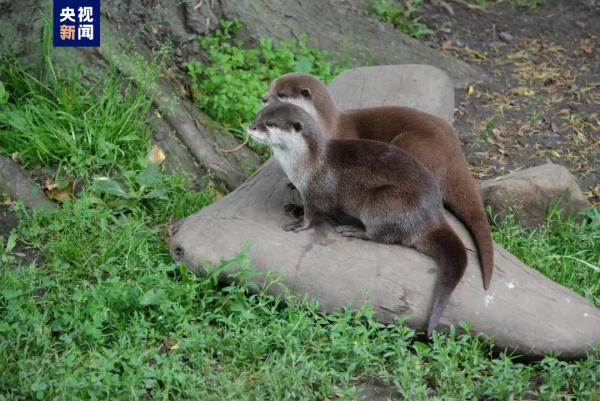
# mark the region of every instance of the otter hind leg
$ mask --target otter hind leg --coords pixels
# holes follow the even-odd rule
[[[335,231],[343,236],[348,237],[361,239],[366,240],[370,240],[369,236],[367,232],[363,227],[348,225],[340,225],[335,228]]]

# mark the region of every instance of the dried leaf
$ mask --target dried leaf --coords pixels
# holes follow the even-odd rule
[[[465,50],[472,59],[479,60],[486,60],[487,58],[487,56],[485,54],[473,49],[466,47]]]
[[[7,196],[0,204],[4,206],[10,206],[16,204],[16,202],[11,199]]]
[[[47,197],[52,200],[56,200],[58,202],[62,203],[68,199],[75,199],[74,193],[74,181],[70,180],[67,185],[67,186],[61,189],[56,185],[52,183],[53,188],[47,192]]]
[[[440,50],[444,52],[446,52],[451,49],[453,45],[453,41],[452,38],[450,38],[446,40],[440,45]]]
[[[55,183],[54,183],[52,179],[49,178],[44,181],[43,188],[46,192],[49,192],[57,188],[59,186]]]
[[[590,54],[592,53],[593,49],[593,47],[591,41],[590,41],[586,39],[586,40],[581,41],[578,47],[581,52],[589,55]]]
[[[467,94],[469,96],[471,96],[475,94],[475,89],[474,85],[468,85],[468,89]]]
[[[535,91],[530,88],[524,87],[515,87],[517,88],[513,88],[510,90],[511,94],[518,96],[530,97],[535,95]]]
[[[559,154],[556,150],[552,149],[548,151],[548,155],[549,153],[550,155],[556,157],[554,158],[559,158],[561,157],[560,152]]]
[[[153,144],[149,157],[149,161],[153,163],[154,164],[159,165],[163,163],[165,161],[166,157],[164,152],[162,148],[159,146],[155,144],[154,146]]]

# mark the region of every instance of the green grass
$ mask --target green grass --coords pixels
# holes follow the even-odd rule
[[[371,13],[380,20],[392,24],[397,30],[418,39],[433,32],[427,26],[420,22],[421,18],[414,15],[421,5],[422,0],[411,0],[402,2],[398,2],[393,0],[368,0],[367,2]]]
[[[493,354],[490,342],[476,335],[436,335],[430,344],[423,343],[400,321],[387,327],[373,321],[371,308],[326,315],[319,312],[317,304],[287,295],[284,300],[269,295],[267,287],[281,285],[274,279],[259,289],[248,280],[252,276],[251,261],[242,253],[228,256],[218,267],[209,267],[207,277],[198,277],[172,261],[168,253],[168,223],[185,216],[214,201],[217,193],[210,187],[195,192],[185,189],[183,177],[164,175],[159,167],[136,161],[146,156],[146,145],[124,147],[112,166],[98,163],[98,171],[114,180],[87,180],[79,196],[52,211],[31,212],[15,205],[21,223],[0,245],[0,400],[94,399],[99,400],[269,400],[356,399],[355,386],[366,381],[393,385],[406,400],[598,400],[600,389],[600,352],[578,362],[562,362],[551,356],[533,364],[521,364],[505,354]],[[581,225],[551,213],[545,226],[536,230],[522,229],[509,219],[494,230],[494,238],[526,262],[600,304],[600,275],[596,268],[600,254],[600,215],[591,210]],[[24,84],[34,88],[27,96],[11,97],[13,110],[42,108],[50,115],[61,115],[65,104],[39,101],[45,88],[23,74]],[[45,260],[44,266],[13,266],[18,257],[13,251],[15,240],[39,251]],[[135,113],[112,128],[118,131],[124,126],[140,127],[139,136],[148,129],[146,114]],[[56,163],[75,172],[81,149],[67,147]],[[223,284],[217,277],[234,266],[241,268],[236,284]],[[45,121],[32,120],[33,133],[44,134]],[[102,113],[83,122],[91,127],[101,126]],[[41,156],[29,159],[30,165],[53,163]],[[59,77],[55,88],[69,84],[71,77]],[[24,153],[30,142],[22,142],[12,150]],[[108,102],[119,105],[123,92]],[[90,148],[82,142],[77,142],[88,153]],[[57,94],[43,93],[51,99]]]
[[[590,299],[595,305],[600,307],[600,211],[591,208],[582,218],[581,224],[574,223],[572,216],[564,219],[558,210],[553,208],[550,212],[544,225],[538,228],[532,229],[523,228],[515,223],[514,218],[510,217],[493,230],[494,239],[527,264],[535,268],[553,280],[569,287]]]
[[[148,153],[150,132],[147,128],[146,119],[138,117],[148,115],[152,100],[135,90],[132,84],[124,83],[123,78],[114,73],[109,74],[91,86],[85,84],[86,78],[81,71],[76,70],[68,74],[60,74],[50,65],[50,77],[43,82],[27,74],[17,60],[11,57],[5,57],[0,62],[0,80],[3,84],[0,90],[0,153],[10,155],[16,152],[26,167],[61,165],[71,174],[83,176],[96,171],[109,171],[115,167],[124,168],[138,168],[142,160],[137,158]]]
[[[289,297],[286,307],[263,289],[243,284],[219,286],[218,273],[235,264],[250,274],[250,261],[242,254],[223,264],[201,279],[171,261],[161,234],[167,216],[183,216],[212,201],[211,193],[191,193],[175,185],[167,203],[152,199],[153,204],[132,208],[126,213],[114,212],[110,196],[103,200],[91,192],[53,212],[39,212],[29,215],[21,209],[22,222],[16,232],[20,240],[43,252],[46,266],[1,270],[0,287],[0,370],[7,373],[0,377],[0,393],[8,399],[206,399],[318,399],[340,395],[353,398],[353,385],[368,380],[394,385],[408,399],[522,399],[530,396],[542,400],[574,399],[595,400],[600,391],[600,354],[579,362],[565,363],[550,357],[532,365],[519,364],[503,354],[493,358],[490,343],[472,335],[436,336],[430,345],[415,340],[416,333],[400,323],[385,327],[373,321],[370,308],[331,315],[320,314],[315,304]],[[550,220],[546,229],[531,235],[531,243],[551,243],[553,237],[581,235],[591,242],[571,251],[591,263],[598,255],[593,243],[599,218],[596,213],[586,228]],[[494,233],[513,240],[526,232],[509,222]],[[525,259],[537,257],[526,249],[506,243],[514,251],[525,252]],[[588,287],[597,302],[599,289]],[[587,278],[598,283],[598,275],[588,274]]]

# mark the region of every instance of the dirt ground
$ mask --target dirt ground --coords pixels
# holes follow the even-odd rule
[[[516,5],[514,0],[499,2],[490,1],[484,6],[473,5],[474,1],[451,0],[425,2],[420,11],[424,23],[435,32],[428,38],[430,45],[483,68],[489,74],[489,81],[475,84],[457,94],[456,124],[474,175],[481,179],[540,164],[548,160],[567,166],[577,177],[586,196],[597,204],[600,200],[600,28],[600,2],[593,0],[562,1],[558,0],[544,0],[541,5],[535,5],[533,0],[519,0],[530,5]]]
[[[43,259],[40,253],[18,241],[10,253],[11,259],[7,262],[9,266],[5,266],[0,260],[0,267],[6,267],[27,266],[34,262],[36,266],[43,266]],[[0,247],[4,247],[11,232],[18,224],[18,219],[14,212],[11,211],[9,206],[2,203],[0,203]],[[3,197],[0,194],[0,200],[1,202]]]

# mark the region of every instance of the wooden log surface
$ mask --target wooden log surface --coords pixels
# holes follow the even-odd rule
[[[221,200],[184,220],[171,242],[171,255],[202,275],[204,261],[215,264],[241,250],[247,241],[252,245],[249,253],[253,267],[262,272],[280,274],[283,282],[293,293],[318,300],[323,311],[330,312],[346,307],[359,308],[366,302],[372,305],[377,319],[388,324],[400,315],[406,317],[406,324],[416,329],[425,330],[437,268],[432,259],[410,248],[342,237],[333,231],[331,223],[325,223],[312,230],[297,233],[282,231],[282,225],[292,220],[283,210],[283,203],[290,197],[288,181],[277,162],[270,160],[242,185]],[[558,351],[564,359],[582,357],[600,342],[600,311],[587,300],[528,267],[500,246],[495,244],[495,271],[489,291],[484,291],[475,248],[467,230],[448,212],[447,217],[468,249],[469,264],[441,319],[441,328],[456,325],[461,321],[469,321],[473,330],[490,336],[499,348],[508,348],[529,356],[539,356]],[[403,91],[401,79],[396,87],[400,102],[410,104],[410,97],[421,95],[412,91]],[[344,91],[335,90],[336,102],[343,104]],[[335,82],[331,85],[354,86],[355,77],[345,82]],[[394,66],[395,72],[402,75],[403,66]],[[361,73],[368,77],[370,71],[365,67]]]

